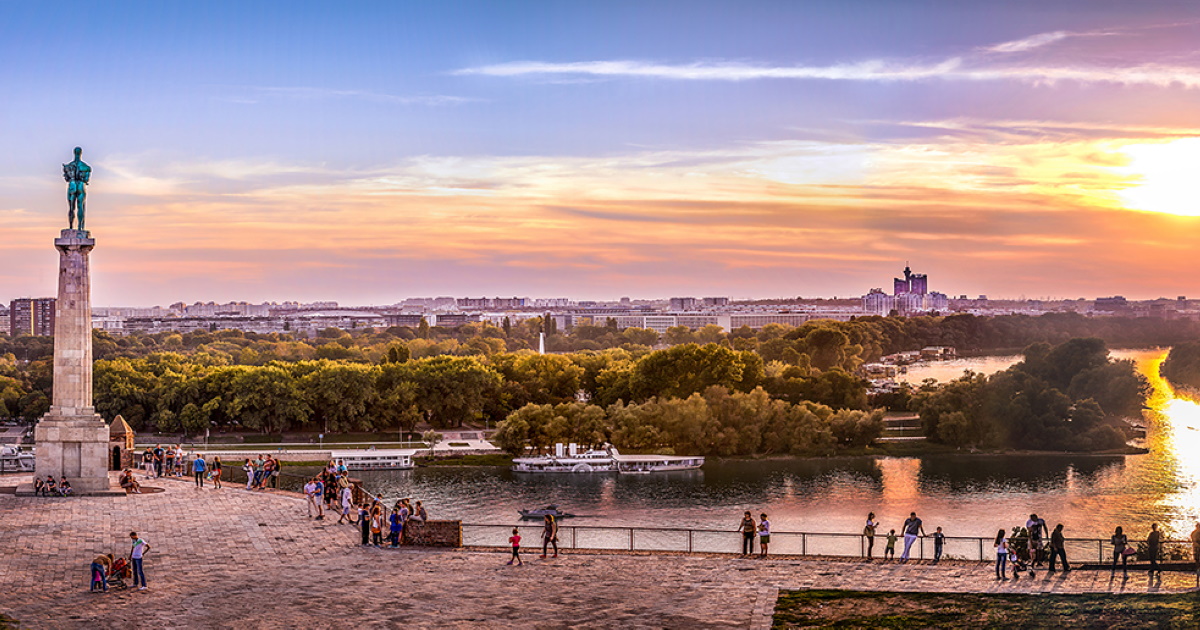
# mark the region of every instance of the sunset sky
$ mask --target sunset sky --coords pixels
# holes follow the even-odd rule
[[[112,2],[0,2],[0,300],[55,294],[56,259],[52,240],[67,223],[61,167],[77,144],[93,168],[87,223],[98,244],[92,257],[95,305],[166,305],[176,301],[336,300],[345,304],[390,304],[407,296],[658,297],[678,295],[750,297],[858,295],[889,283],[907,261],[940,292],[1001,297],[1200,296],[1200,4],[1192,2],[920,2],[916,1],[642,2]]]

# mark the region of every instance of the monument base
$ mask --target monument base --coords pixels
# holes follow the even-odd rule
[[[109,429],[99,415],[64,416],[48,414],[40,420],[35,429],[35,475],[39,477],[52,476],[57,480],[66,477],[76,494],[85,494],[109,491],[108,464]]]

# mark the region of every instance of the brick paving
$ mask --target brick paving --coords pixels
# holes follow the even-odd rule
[[[188,481],[160,480],[146,483],[164,488],[162,493],[112,497],[32,498],[0,493],[0,610],[29,628],[344,628],[348,627],[507,628],[533,625],[539,628],[768,628],[778,589],[845,588],[872,590],[1042,593],[1103,592],[1132,593],[1197,591],[1196,575],[1170,572],[1154,583],[1140,570],[1111,581],[1108,572],[1082,571],[998,583],[989,564],[949,562],[938,566],[870,563],[845,559],[789,558],[746,560],[717,555],[570,552],[555,560],[539,560],[531,551],[524,567],[508,567],[504,550],[392,550],[359,547],[357,527],[306,519],[304,502],[295,494],[250,492],[232,486],[220,491],[196,490]],[[136,530],[153,545],[145,563],[150,589],[88,594],[88,563],[99,552],[129,555],[128,531]],[[29,477],[2,476],[0,486],[13,486]]]

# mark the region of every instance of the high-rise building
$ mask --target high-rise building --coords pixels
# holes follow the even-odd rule
[[[669,299],[669,308],[673,311],[680,311],[691,310],[697,308],[700,302],[694,297],[673,297]]]
[[[914,274],[906,263],[904,270],[904,278],[894,278],[894,295],[912,294],[925,295],[928,293],[928,282],[926,274]]]
[[[25,334],[44,336],[54,336],[56,298],[21,298],[10,301],[9,309],[10,335],[14,337]]]

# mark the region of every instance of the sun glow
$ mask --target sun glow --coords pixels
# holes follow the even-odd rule
[[[1128,207],[1140,210],[1186,216],[1200,216],[1200,138],[1184,138],[1162,143],[1129,145],[1122,150],[1131,160],[1123,171],[1139,180],[1137,184],[1119,193]]]

